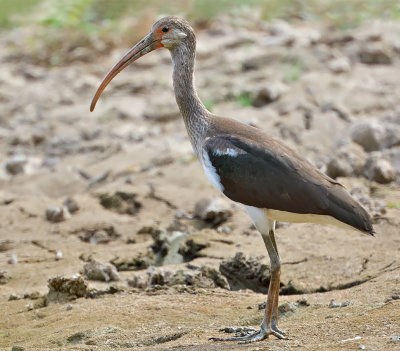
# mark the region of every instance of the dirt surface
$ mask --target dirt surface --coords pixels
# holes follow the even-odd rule
[[[146,350],[400,350],[400,109],[400,38],[400,23],[375,23],[347,33],[303,25],[242,23],[233,27],[229,19],[220,18],[207,29],[198,31],[197,85],[201,98],[215,113],[263,128],[286,141],[322,169],[340,177],[340,181],[357,195],[375,216],[376,238],[334,227],[305,224],[279,224],[277,231],[277,242],[282,260],[281,314],[280,327],[288,333],[289,340],[270,339],[251,345],[208,341],[210,336],[223,336],[220,326],[258,326],[264,312],[258,307],[267,297],[255,291],[268,281],[268,257],[261,238],[240,206],[223,201],[201,218],[194,216],[197,201],[221,197],[211,188],[194,156],[173,97],[169,52],[160,50],[147,56],[119,75],[107,89],[93,114],[88,113],[90,101],[102,77],[126,48],[117,49],[105,56],[81,47],[68,52],[70,65],[59,67],[45,67],[26,54],[16,55],[21,33],[9,32],[0,36],[0,148],[2,153],[0,176],[0,347],[9,351],[14,345],[30,350],[98,350],[121,349]],[[236,269],[225,269],[234,266],[244,274],[232,279]],[[244,282],[231,282],[245,276]]]

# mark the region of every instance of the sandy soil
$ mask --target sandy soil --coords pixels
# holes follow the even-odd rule
[[[15,61],[12,52],[5,50],[0,71],[1,138],[2,162],[0,185],[0,267],[5,282],[0,287],[0,348],[23,347],[27,350],[101,350],[118,349],[151,350],[400,350],[400,188],[396,180],[388,184],[379,184],[361,176],[340,178],[347,188],[361,187],[374,200],[378,199],[387,205],[386,213],[380,215],[375,224],[376,238],[334,227],[305,224],[280,225],[277,231],[277,242],[282,260],[282,287],[293,285],[301,294],[281,296],[280,302],[288,311],[281,316],[280,327],[288,333],[288,340],[270,339],[251,345],[208,341],[209,336],[223,336],[219,328],[225,326],[258,326],[264,311],[257,309],[267,296],[247,289],[235,291],[201,284],[164,286],[130,287],[126,281],[149,271],[119,271],[119,281],[103,282],[87,280],[88,288],[102,292],[98,296],[47,302],[49,278],[60,276],[68,278],[82,271],[89,257],[107,263],[118,257],[128,260],[139,255],[148,256],[155,237],[137,233],[145,226],[164,229],[178,222],[185,236],[206,244],[190,262],[173,264],[162,267],[175,271],[193,266],[219,269],[220,263],[239,252],[268,264],[268,259],[261,238],[240,206],[228,207],[233,215],[216,229],[191,216],[198,199],[219,197],[207,182],[199,164],[193,157],[183,124],[176,109],[170,82],[171,69],[167,51],[154,53],[120,76],[104,95],[94,114],[87,113],[91,97],[103,74],[124,50],[118,49],[110,55],[98,57],[92,52],[90,62],[75,61],[64,67],[44,68],[28,56]],[[213,100],[213,112],[259,126],[282,138],[323,169],[338,146],[351,137],[351,129],[361,121],[373,118],[392,123],[398,116],[400,62],[392,34],[400,32],[399,24],[382,24],[353,31],[354,42],[339,41],[345,34],[280,23],[275,29],[250,26],[230,32],[222,21],[199,33],[198,88],[204,101]],[[250,96],[259,85],[272,86],[274,82],[285,82],[278,99],[257,108],[238,102],[237,96],[244,96],[242,86],[250,86]],[[102,207],[98,194],[113,194],[117,191],[135,194],[141,206],[134,215],[122,214]],[[368,64],[357,59],[356,52],[369,45],[371,32],[381,36],[371,41],[389,51],[390,63]],[[60,206],[67,197],[73,197],[80,209],[64,220],[54,223],[46,219],[46,208]],[[116,234],[103,243],[87,242],[81,238],[93,228],[104,231],[111,226]],[[327,66],[336,57],[348,58],[349,69],[339,74]],[[23,171],[10,174],[6,164],[16,155],[24,155]],[[312,115],[311,129],[306,127],[305,111]],[[399,146],[380,147],[381,156]],[[348,116],[348,120],[327,104],[334,105]],[[9,39],[5,34],[0,45],[6,49]],[[343,307],[329,308],[332,300]],[[62,251],[62,259],[56,259],[57,251]]]

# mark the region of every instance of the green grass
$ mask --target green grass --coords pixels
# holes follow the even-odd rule
[[[207,110],[211,112],[212,112],[212,110],[214,106],[214,102],[211,100],[206,100],[208,99],[204,100],[203,99],[203,103]]]
[[[236,100],[239,105],[243,107],[248,107],[252,105],[251,97],[249,92],[242,92],[241,94],[236,97]]]
[[[31,11],[36,9],[38,4],[40,4],[42,0],[0,0],[0,28],[8,28],[17,25],[17,20],[14,18],[17,16],[26,15],[30,13]]]
[[[81,30],[104,25],[104,22],[116,21],[123,17],[138,17],[145,13],[166,14],[174,14],[186,16],[191,20],[201,22],[208,21],[222,13],[239,13],[244,6],[260,14],[263,19],[268,20],[279,18],[288,20],[299,19],[310,21],[321,21],[343,29],[355,27],[366,21],[377,18],[384,19],[400,19],[400,2],[396,0],[190,0],[176,0],[172,1],[158,0],[24,0],[0,0],[1,9],[0,14],[0,27],[20,26],[27,22],[16,19],[16,15],[25,15],[38,12],[36,16],[30,16],[35,20],[40,17],[40,22],[57,28],[77,26]],[[47,6],[37,7],[40,3]]]
[[[293,61],[284,62],[282,65],[282,80],[287,83],[295,82],[299,80],[303,74],[304,70],[305,70],[305,66],[303,62],[299,60],[291,60]]]

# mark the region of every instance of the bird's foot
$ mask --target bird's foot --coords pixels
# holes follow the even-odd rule
[[[286,339],[286,332],[285,332],[281,330],[277,327],[276,323],[272,322],[271,325],[271,330],[284,337],[279,337],[277,336],[278,338],[282,339]]]
[[[228,333],[234,333],[234,336],[226,338],[221,338],[213,337],[209,340],[218,341],[236,341],[240,344],[249,343],[260,341],[265,339],[269,337],[269,335],[273,335],[280,339],[286,339],[285,334],[276,327],[274,329],[266,330],[262,327],[258,330],[253,328],[241,327],[236,328],[232,327],[226,327],[219,330]]]

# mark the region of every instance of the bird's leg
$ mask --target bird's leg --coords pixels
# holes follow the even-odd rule
[[[265,311],[264,317],[261,325],[261,329],[269,330],[269,333],[281,339],[285,338],[284,335],[285,333],[279,330],[277,326],[278,314],[278,307],[280,283],[280,268],[281,264],[279,254],[278,252],[274,234],[275,222],[269,220],[270,224],[270,228],[268,234],[261,233],[270,258],[270,267],[271,275]]]
[[[279,264],[279,274],[278,283],[275,291],[274,298],[272,313],[271,325],[271,329],[282,335],[286,335],[284,334],[286,333],[278,329],[277,325],[278,319],[278,305],[279,301],[280,279],[280,261]],[[276,253],[279,259],[279,254],[276,243],[275,238],[275,222],[274,220],[270,230],[269,235],[270,238]],[[272,276],[272,271],[271,274]]]
[[[280,285],[280,259],[277,248],[274,235],[275,221],[270,220],[265,216],[252,216],[252,212],[248,211],[254,223],[262,236],[270,258],[270,267],[271,275],[264,316],[259,330],[254,330],[250,328],[224,328],[223,331],[235,333],[235,336],[228,338],[210,338],[211,340],[218,341],[237,341],[240,343],[249,343],[259,341],[268,338],[269,335],[273,335],[281,339],[285,339],[284,333],[277,328],[279,291]]]

